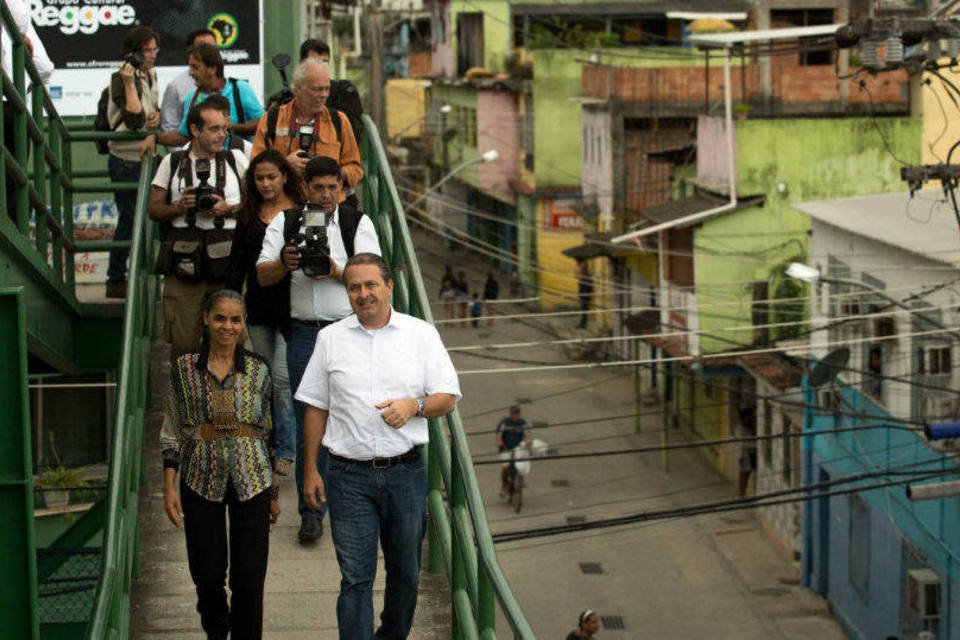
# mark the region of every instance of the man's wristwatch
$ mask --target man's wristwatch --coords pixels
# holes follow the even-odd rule
[[[424,400],[420,398],[414,398],[418,405],[418,409],[416,413],[416,417],[425,417],[425,413],[426,407]]]

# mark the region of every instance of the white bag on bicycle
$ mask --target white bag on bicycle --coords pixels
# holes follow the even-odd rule
[[[531,457],[542,457],[546,456],[549,446],[546,442],[538,438],[534,438],[530,447],[531,453]]]

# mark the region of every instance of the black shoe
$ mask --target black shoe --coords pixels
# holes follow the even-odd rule
[[[300,543],[311,543],[315,542],[321,538],[323,534],[323,524],[321,519],[312,517],[303,517],[301,525],[298,534]]]

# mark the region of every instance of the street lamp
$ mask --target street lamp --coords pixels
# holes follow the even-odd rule
[[[462,171],[473,165],[492,162],[498,159],[499,155],[497,149],[492,149],[483,153],[479,156],[466,160],[455,167],[435,183],[429,187],[415,200],[407,206],[407,210],[412,209],[428,196],[431,191],[435,191],[446,182]]]
[[[789,277],[811,284],[815,284],[821,277],[819,270],[797,262],[793,262],[788,267],[785,272]]]

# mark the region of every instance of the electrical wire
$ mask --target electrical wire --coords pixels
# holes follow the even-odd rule
[[[661,520],[697,516],[707,514],[802,502],[887,488],[958,474],[960,470],[950,469],[921,475],[922,472],[900,472],[888,471],[860,474],[788,489],[729,500],[722,500],[675,508],[657,510],[612,518],[601,519],[580,523],[527,529],[493,534],[494,544],[527,539]],[[908,479],[892,480],[836,491],[817,491],[821,489],[880,477],[909,474]],[[818,492],[793,498],[773,499],[798,493],[799,492]]]

